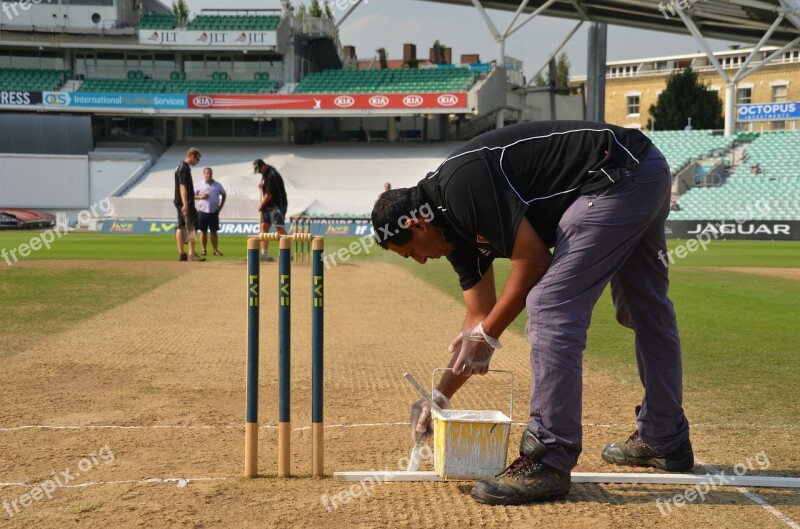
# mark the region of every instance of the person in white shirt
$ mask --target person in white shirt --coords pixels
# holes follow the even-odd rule
[[[221,184],[213,179],[213,170],[209,167],[204,168],[204,181],[196,186],[195,191],[195,196],[199,218],[198,227],[201,233],[202,255],[206,256],[208,234],[209,230],[211,234],[211,241],[215,256],[220,256],[224,255],[218,249],[219,214],[224,206],[226,199],[226,193]]]

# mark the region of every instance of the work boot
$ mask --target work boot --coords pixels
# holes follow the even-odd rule
[[[648,446],[641,438],[637,429],[626,441],[606,445],[601,454],[601,458],[606,462],[618,465],[629,466],[650,467],[671,472],[681,472],[690,470],[694,467],[693,449],[689,439],[681,443],[676,450],[666,454],[660,454]],[[641,407],[637,405],[636,410],[637,418]]]
[[[571,482],[570,473],[560,471],[540,461],[547,449],[531,431],[526,429],[523,435],[520,447],[520,456],[499,475],[494,478],[481,480],[473,488],[471,492],[472,497],[478,502],[493,505],[510,505],[523,504],[537,501],[558,499],[564,496],[569,492]]]

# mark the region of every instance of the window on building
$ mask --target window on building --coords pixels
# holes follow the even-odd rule
[[[97,56],[96,75],[100,77],[119,78],[126,77],[127,71],[125,68],[125,56],[121,53],[98,53]]]
[[[194,54],[196,55],[191,55],[185,58],[184,63],[184,70],[188,79],[206,79],[205,70],[205,57],[201,54]]]
[[[114,0],[61,0],[62,5],[98,6],[102,6],[113,7],[114,3]]]
[[[177,70],[174,56],[167,54],[156,54],[154,60],[153,77],[157,79],[169,79],[172,72]]]
[[[752,100],[752,88],[739,88],[737,91],[737,104],[750,104]]]
[[[640,95],[628,95],[627,98],[627,115],[639,115],[640,111]]]
[[[228,74],[232,74],[232,57],[229,55],[206,55],[206,73],[210,78],[214,72],[221,71],[227,72]]]
[[[773,85],[772,88],[772,102],[781,103],[787,101],[787,95],[788,89],[787,85]]]
[[[784,52],[783,57],[783,62],[800,62],[800,50],[795,50],[791,51]]]

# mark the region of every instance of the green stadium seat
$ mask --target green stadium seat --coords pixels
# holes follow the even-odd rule
[[[353,92],[357,93],[384,92],[388,93],[412,91],[417,92],[439,92],[468,90],[475,80],[475,74],[468,69],[454,67],[449,69],[432,68],[428,69],[386,70],[328,70],[310,74],[295,88],[295,93]]]
[[[671,213],[669,218],[673,220],[684,220],[735,219],[745,216],[752,220],[800,220],[800,179],[798,168],[800,164],[800,132],[781,131],[780,133],[739,133],[736,137],[738,141],[752,141],[745,151],[747,159],[720,187],[695,187],[683,194],[679,200],[681,211]],[[750,174],[750,166],[758,161],[765,170],[764,174],[754,175]]]

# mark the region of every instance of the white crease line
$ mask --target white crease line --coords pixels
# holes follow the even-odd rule
[[[106,429],[131,430],[168,429],[179,430],[243,430],[245,426],[225,425],[201,425],[197,426],[189,425],[84,425],[23,425],[12,427],[0,427],[0,432],[12,432],[32,429],[51,430],[99,430]],[[800,429],[800,425],[741,425],[735,426],[698,423],[691,423],[692,428],[712,428],[769,429],[792,430]],[[408,422],[393,422],[389,423],[370,423],[325,425],[325,428],[359,428],[397,426],[408,426]],[[630,428],[634,425],[632,424],[582,423],[583,427],[606,428]],[[277,430],[277,425],[266,424],[259,427],[268,430]],[[310,430],[311,426],[293,428],[293,432]],[[514,422],[513,426],[526,427],[528,423]]]
[[[5,431],[16,431],[30,429],[74,430],[111,429],[130,430],[153,429],[193,429],[202,430],[225,429],[243,429],[243,426],[213,426],[209,425],[205,426],[175,425],[125,426],[120,425],[25,425],[21,426],[0,428],[0,432]]]
[[[777,518],[785,524],[793,529],[800,529],[800,525],[792,519],[776,508],[760,496],[751,492],[744,487],[735,487],[735,489],[751,501],[764,509]],[[706,464],[695,457],[695,462],[711,470],[716,474],[720,474],[720,469]]]
[[[73,485],[58,485],[57,488],[83,488],[92,486],[107,485],[132,484],[154,484],[176,483],[180,488],[188,484],[194,482],[225,481],[231,479],[227,477],[219,477],[213,478],[205,477],[203,478],[151,478],[143,480],[96,481]],[[30,488],[40,485],[37,483],[18,483],[13,482],[9,483],[0,483],[0,487],[19,487]]]
[[[375,423],[353,424],[345,424],[325,425],[325,428],[352,428],[371,427],[394,426],[409,426],[409,422],[395,422],[393,423]],[[291,431],[304,431],[311,430],[311,426],[302,427],[295,428]],[[266,428],[270,426],[265,426]]]

